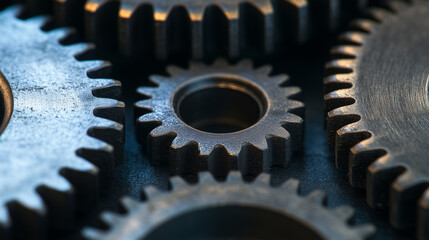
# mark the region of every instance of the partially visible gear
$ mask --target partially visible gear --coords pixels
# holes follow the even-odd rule
[[[101,184],[107,181],[115,162],[120,160],[121,147],[123,143],[123,126],[117,122],[122,121],[123,104],[113,99],[102,99],[109,97],[117,97],[120,92],[120,83],[113,80],[89,79],[86,75],[86,70],[102,65],[100,61],[86,62],[78,62],[72,55],[84,48],[85,44],[63,47],[58,42],[59,37],[65,34],[65,30],[58,30],[45,34],[38,28],[45,18],[36,18],[23,21],[15,18],[17,7],[10,7],[0,13],[0,31],[3,35],[0,39],[0,69],[3,74],[0,77],[0,129],[1,133],[0,138],[0,239],[9,237],[31,239],[44,238],[48,227],[67,228],[71,226],[75,212],[86,209],[93,204],[97,196],[98,175],[103,176]]]
[[[315,191],[304,197],[298,195],[298,180],[291,179],[278,188],[269,187],[269,176],[265,174],[260,175],[253,183],[243,183],[240,175],[235,172],[230,174],[225,183],[216,182],[209,174],[200,174],[200,183],[192,186],[187,184],[181,179],[177,177],[171,179],[172,193],[161,193],[152,188],[145,188],[146,198],[149,202],[140,203],[128,198],[124,198],[122,203],[127,213],[123,215],[108,212],[102,213],[101,218],[111,228],[105,231],[89,228],[84,229],[83,236],[87,239],[122,239],[126,240],[143,239],[259,239],[286,239],[298,240],[303,239],[350,240],[367,239],[374,231],[374,227],[369,224],[357,226],[351,226],[347,223],[353,215],[353,209],[345,205],[332,210],[328,209],[323,205],[326,199],[325,194],[320,191]]]
[[[334,49],[333,53],[338,59],[327,64],[327,70],[330,75],[325,80],[326,89],[329,93],[325,97],[325,104],[327,112],[327,125],[331,147],[335,149],[337,166],[348,167],[351,185],[366,187],[368,203],[373,207],[390,206],[390,219],[393,225],[400,228],[407,228],[415,225],[418,220],[418,235],[420,239],[429,239],[429,166],[428,161],[429,149],[427,145],[429,138],[429,98],[428,93],[429,71],[429,1],[417,0],[410,3],[399,1],[391,3],[392,11],[380,9],[372,11],[368,20],[358,20],[353,25],[356,31],[344,34],[340,40],[345,44]]]
[[[304,113],[304,103],[291,99],[302,91],[297,87],[281,87],[288,79],[287,75],[269,76],[272,67],[266,66],[254,69],[250,61],[244,60],[234,66],[219,58],[212,66],[192,62],[188,70],[172,67],[166,68],[171,77],[151,76],[151,81],[158,85],[157,87],[142,87],[138,90],[146,99],[135,104],[143,115],[138,118],[139,139],[148,141],[148,151],[154,165],[169,165],[172,174],[178,174],[182,176],[195,175],[199,171],[209,170],[216,177],[224,178],[230,169],[238,169],[245,175],[254,176],[274,166],[286,166],[290,159],[292,152],[301,148],[303,135],[303,121],[301,117]]]
[[[148,56],[154,56],[159,59],[165,59],[177,54],[190,56],[197,60],[204,57],[225,56],[233,58],[258,54],[271,54],[275,51],[288,45],[302,44],[311,40],[319,40],[335,32],[346,22],[360,13],[367,7],[373,5],[380,5],[387,0],[216,0],[205,1],[195,0],[177,0],[171,1],[159,0],[44,0],[27,0],[26,9],[34,14],[53,10],[55,22],[59,26],[69,26],[76,27],[80,32],[84,32],[88,41],[93,41],[100,52],[119,50],[129,56],[137,57]]]

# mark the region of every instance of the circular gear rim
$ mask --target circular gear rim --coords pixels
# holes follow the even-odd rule
[[[136,103],[138,119],[137,126],[138,138],[143,141],[147,139],[148,151],[154,165],[168,165],[172,174],[178,174],[182,176],[195,176],[197,172],[209,170],[215,177],[224,178],[229,170],[239,170],[245,175],[254,176],[274,166],[286,166],[290,160],[292,152],[301,149],[303,140],[303,123],[304,103],[293,99],[301,93],[300,87],[279,87],[288,81],[287,75],[268,76],[271,71],[271,66],[264,66],[254,69],[250,60],[241,61],[235,65],[229,65],[224,59],[218,59],[211,65],[192,62],[187,70],[172,66],[167,68],[170,77],[152,75],[149,79],[159,87],[141,87],[137,90],[145,99]],[[219,134],[200,131],[184,123],[176,114],[171,102],[171,98],[178,87],[195,79],[201,79],[212,75],[231,76],[247,82],[263,91],[269,103],[265,114],[258,122],[243,130],[224,134]]]
[[[96,194],[99,189],[99,183],[105,184],[109,181],[113,166],[121,161],[123,138],[123,103],[109,98],[117,98],[120,94],[121,82],[109,79],[90,79],[85,72],[90,69],[88,75],[98,78],[110,67],[101,61],[78,62],[72,55],[86,48],[84,43],[70,46],[61,46],[57,40],[65,34],[64,28],[49,32],[41,32],[40,27],[46,18],[42,17],[20,20],[15,17],[20,7],[13,6],[0,11],[0,17],[3,23],[0,28],[7,37],[1,38],[3,56],[0,60],[2,75],[10,87],[13,106],[8,106],[6,115],[11,114],[8,123],[2,121],[6,126],[0,136],[0,148],[1,152],[0,171],[3,177],[0,183],[0,238],[5,239],[10,237],[35,238],[45,238],[48,228],[67,229],[72,225],[75,212],[90,208],[97,198]]]
[[[199,173],[199,184],[190,185],[179,177],[173,177],[170,184],[172,188],[170,193],[160,192],[151,186],[143,189],[146,202],[138,202],[128,197],[123,198],[121,202],[126,212],[123,216],[112,212],[105,212],[101,214],[101,219],[111,228],[106,231],[90,228],[85,228],[82,235],[87,239],[139,239],[163,222],[196,209],[229,205],[248,206],[276,211],[293,219],[298,219],[299,224],[304,224],[311,228],[325,239],[336,240],[366,239],[376,231],[372,224],[364,224],[352,227],[348,222],[353,217],[354,209],[348,206],[342,206],[332,209],[328,209],[325,204],[326,196],[324,192],[317,190],[305,196],[298,195],[299,182],[292,178],[279,187],[270,187],[270,178],[268,174],[261,174],[251,183],[244,183],[241,176],[238,172],[231,172],[225,182],[217,182],[209,173]]]
[[[368,60],[372,56],[376,59],[381,59],[388,56],[385,52],[389,51],[390,58],[404,58],[405,54],[400,55],[400,50],[386,50],[388,44],[382,44],[380,40],[392,35],[394,29],[404,29],[404,25],[397,24],[404,21],[424,29],[425,23],[418,24],[409,19],[421,19],[424,12],[429,10],[429,2],[422,0],[405,1],[405,0],[390,2],[388,9],[374,9],[369,13],[368,18],[356,21],[352,24],[354,32],[347,32],[339,38],[343,45],[333,49],[332,54],[336,60],[329,62],[326,67],[327,72],[330,76],[325,79],[325,107],[327,114],[327,122],[328,136],[331,149],[335,149],[337,166],[341,168],[348,168],[350,183],[357,187],[367,187],[367,202],[373,207],[384,207],[389,206],[391,223],[397,228],[411,228],[417,221],[417,236],[420,240],[429,238],[429,211],[428,202],[429,190],[427,186],[429,181],[428,170],[425,175],[424,158],[418,157],[425,153],[423,145],[412,147],[408,145],[407,149],[400,147],[406,142],[414,141],[413,133],[422,136],[423,128],[418,126],[418,116],[423,117],[424,104],[428,97],[418,90],[426,87],[408,88],[413,83],[402,87],[398,84],[394,85],[391,80],[385,80],[390,86],[372,87],[377,90],[382,87],[391,89],[384,97],[370,103],[368,91],[375,94],[375,90],[359,90],[366,84],[370,89],[367,75],[376,76],[382,80],[386,74],[399,82],[398,77],[393,76],[389,71],[394,72],[399,76],[399,71],[389,70],[383,65],[376,65],[385,70],[382,75],[378,69],[370,69],[367,64],[363,64],[364,59]],[[419,33],[415,30],[418,37],[409,39],[408,46],[415,46],[413,58],[417,58],[424,62],[421,54],[425,52],[416,46],[424,39],[429,39],[425,33]],[[405,95],[409,92],[418,108],[409,107],[410,111],[402,110],[400,106],[389,104],[386,100],[401,99],[403,104],[411,103],[410,99]],[[425,72],[416,66],[422,66],[416,63],[414,67],[419,73],[411,73],[413,78],[407,77],[420,87],[425,81],[413,80]],[[391,126],[388,128],[379,125],[378,129],[385,129],[382,135],[376,127],[375,121],[380,114],[379,123],[384,122],[383,126]],[[382,45],[383,49],[378,48],[379,55],[370,51],[377,43]],[[384,112],[389,112],[398,114],[393,118],[388,118]],[[407,124],[400,124],[394,119],[408,119]],[[393,37],[392,41],[401,47],[402,42]],[[409,73],[409,69],[403,69],[407,66],[404,62],[399,68]],[[394,89],[401,89],[404,94],[400,94]],[[390,65],[394,65],[391,60],[386,60]],[[411,131],[407,135],[405,130]]]

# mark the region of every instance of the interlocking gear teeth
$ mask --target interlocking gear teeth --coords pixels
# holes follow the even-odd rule
[[[121,215],[114,213],[103,213],[100,218],[111,227],[105,231],[89,228],[85,228],[82,235],[87,239],[141,239],[157,232],[168,232],[169,237],[163,235],[162,239],[169,239],[173,236],[179,235],[185,238],[193,238],[189,234],[198,234],[199,238],[264,238],[256,231],[248,230],[249,223],[256,228],[270,229],[270,237],[277,238],[275,234],[284,234],[278,237],[294,236],[298,239],[327,239],[334,240],[357,239],[365,239],[374,233],[375,228],[371,225],[350,226],[348,223],[353,216],[353,209],[347,206],[343,206],[333,209],[326,209],[325,204],[326,195],[320,190],[303,197],[298,194],[299,181],[290,179],[278,188],[270,188],[270,177],[266,174],[261,174],[251,183],[243,183],[242,176],[236,172],[231,172],[224,183],[216,182],[210,174],[205,173],[199,174],[199,184],[190,185],[177,177],[171,179],[171,193],[158,192],[147,199],[143,203],[127,198],[121,200],[126,213]],[[186,216],[192,216],[192,226],[182,225],[173,229],[180,229],[180,233],[169,230],[162,231],[166,226],[162,224],[167,222],[178,224],[178,220]],[[263,217],[272,210],[278,214],[291,217],[287,219],[283,218],[279,225]],[[226,224],[231,214],[240,217],[242,223],[244,218],[247,225]],[[207,211],[211,208],[217,212],[222,212],[222,221],[212,214],[192,215],[202,211]],[[215,226],[216,232],[208,230],[202,226]],[[245,207],[246,217],[241,216],[242,212],[236,210]],[[302,231],[303,225],[310,226]],[[249,214],[257,210],[257,215]],[[234,225],[234,229],[226,227]],[[189,235],[183,235],[185,231]]]
[[[147,99],[137,102],[136,107],[144,114],[138,118],[138,138],[148,145],[148,151],[153,163],[157,165],[168,165],[172,173],[183,176],[194,175],[199,171],[209,170],[217,177],[223,178],[230,169],[239,169],[245,175],[256,175],[260,172],[274,166],[284,166],[289,162],[291,154],[294,150],[300,149],[302,142],[303,119],[295,114],[303,115],[304,103],[290,99],[294,96],[299,95],[300,89],[296,87],[279,87],[288,80],[286,75],[268,76],[271,68],[267,67],[253,69],[251,61],[243,61],[234,66],[229,64],[224,60],[218,60],[211,66],[191,62],[189,70],[172,67],[166,68],[171,77],[152,76],[151,80],[159,86],[155,87],[141,87],[138,91]],[[223,98],[227,101],[244,103],[239,107],[228,104],[223,106],[221,101],[212,106],[202,106],[198,108],[198,102],[203,100],[195,102],[190,96],[204,92],[214,97],[206,100],[212,103],[214,98]],[[235,129],[217,132],[206,128],[212,125]],[[195,106],[192,112],[198,112],[202,115],[193,115],[186,111],[186,106]],[[253,106],[252,109],[260,109],[257,113],[246,106]],[[246,119],[254,119],[251,123]],[[245,122],[241,116],[246,116]],[[244,111],[239,110],[245,106]],[[229,114],[233,112],[235,117]]]
[[[429,10],[429,1],[418,0],[411,3],[396,0],[390,4],[388,10],[382,9],[372,10],[368,20],[360,20],[353,24],[355,31],[342,36],[341,41],[345,45],[335,49],[333,53],[340,58],[327,64],[327,71],[330,75],[325,80],[327,94],[325,98],[325,108],[327,112],[327,125],[330,145],[335,147],[337,166],[349,168],[350,182],[355,186],[367,188],[367,202],[374,207],[390,207],[390,220],[397,228],[410,228],[417,221],[418,239],[429,239],[427,209],[428,204],[425,203],[429,182],[429,170],[425,161],[427,157],[426,138],[429,100],[427,94],[429,55],[426,45],[429,40],[427,14]]]
[[[97,98],[91,94],[92,89],[98,89],[99,96],[108,97],[100,88],[108,84],[115,84],[117,89],[119,83],[112,80],[100,79],[89,79],[86,75],[86,70],[99,66],[102,61],[78,62],[73,57],[74,53],[84,48],[84,44],[63,47],[57,41],[66,31],[61,29],[44,34],[39,28],[44,19],[40,17],[23,21],[15,18],[18,8],[12,7],[0,12],[0,29],[5,37],[0,38],[1,53],[0,67],[3,74],[0,74],[2,111],[0,143],[0,205],[0,238],[46,238],[46,230],[51,227],[62,229],[70,228],[76,211],[84,211],[93,206],[97,197],[99,179],[103,185],[108,181],[116,157],[120,157],[112,146],[118,146],[118,151],[123,143],[123,126],[113,121],[97,117],[93,113],[94,109],[117,104],[117,100]],[[105,115],[114,118],[109,112],[118,112],[106,109]]]

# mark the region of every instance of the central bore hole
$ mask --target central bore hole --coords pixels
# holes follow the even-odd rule
[[[173,102],[176,114],[188,125],[199,130],[212,133],[229,133],[239,131],[247,128],[253,125],[259,121],[265,113],[267,108],[267,100],[262,90],[248,80],[233,76],[225,75],[216,75],[195,80],[181,87],[174,95]]]
[[[11,90],[8,82],[2,73],[0,71],[0,134],[4,131],[9,121],[12,114],[13,102],[12,92]]]
[[[274,210],[255,206],[227,205],[224,206],[203,208],[198,210],[191,211],[175,217],[157,226],[147,235],[142,239],[147,240],[157,240],[180,239],[194,240],[207,239],[211,240],[230,239],[254,240],[275,239],[304,240],[302,239],[320,240],[325,239],[316,231],[300,221],[290,216]]]

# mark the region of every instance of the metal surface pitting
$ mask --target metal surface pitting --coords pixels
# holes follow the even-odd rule
[[[209,170],[216,177],[224,178],[230,169],[239,169],[244,175],[255,176],[262,171],[275,166],[286,166],[290,159],[293,151],[302,148],[303,118],[304,106],[302,102],[292,99],[302,93],[298,87],[280,87],[289,80],[286,75],[269,76],[272,67],[266,66],[254,69],[250,61],[244,60],[235,65],[230,65],[220,58],[211,65],[192,62],[187,70],[172,66],[166,70],[171,76],[152,75],[150,79],[158,87],[142,87],[137,91],[146,99],[136,103],[140,116],[138,120],[138,138],[148,145],[148,151],[154,165],[168,165],[171,172],[182,176],[195,175],[199,171]]]
[[[327,64],[327,72],[333,75],[326,78],[325,85],[328,93],[325,97],[325,104],[327,112],[327,123],[331,146],[335,149],[337,166],[349,168],[350,181],[353,185],[367,188],[367,201],[372,207],[390,206],[390,220],[395,227],[408,228],[418,223],[418,238],[429,239],[429,164],[428,160],[429,112],[428,84],[429,72],[429,1],[417,0],[410,3],[398,1],[390,5],[390,11],[379,9],[372,12],[370,19],[357,21],[353,25],[356,31],[347,33],[340,38],[344,45],[334,49],[333,54],[340,58]]]
[[[122,103],[112,99],[106,99],[110,93],[118,92],[121,84],[113,80],[89,79],[86,74],[87,70],[100,66],[101,61],[79,62],[72,56],[85,48],[85,44],[63,47],[57,41],[65,34],[65,30],[57,30],[47,33],[42,32],[39,28],[45,18],[35,18],[25,21],[16,19],[17,7],[10,7],[0,13],[0,31],[3,35],[0,39],[0,88],[2,96],[2,116],[11,115],[8,123],[3,117],[1,125],[4,130],[0,136],[0,238],[4,239],[8,235],[17,238],[45,238],[47,228],[55,227],[63,229],[70,227],[76,210],[81,210],[92,205],[97,197],[98,175],[102,175],[100,184],[106,181],[119,154],[114,154],[114,146],[121,146],[123,142],[123,126],[115,121],[121,121],[121,111]],[[110,119],[103,119],[94,115]]]
[[[210,174],[204,173],[199,176],[200,183],[193,185],[186,184],[180,177],[171,178],[172,193],[160,192],[153,188],[145,187],[145,195],[148,201],[141,203],[129,198],[123,198],[122,204],[128,213],[121,215],[105,211],[100,218],[111,228],[106,231],[90,228],[84,229],[83,234],[86,239],[122,239],[126,240],[143,239],[249,239],[282,239],[286,236],[293,240],[307,239],[318,240],[352,240],[367,239],[375,230],[373,226],[369,224],[354,226],[347,223],[352,217],[354,211],[351,207],[343,206],[333,209],[326,208],[323,204],[326,198],[324,192],[316,190],[305,197],[298,195],[298,181],[293,179],[289,180],[276,189],[269,186],[269,175],[263,173],[253,183],[245,183],[237,172],[232,172],[225,183],[216,182]]]

